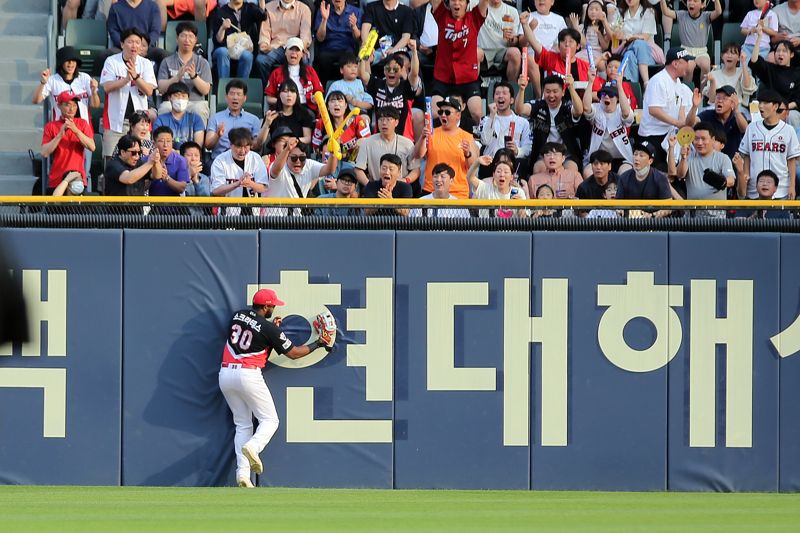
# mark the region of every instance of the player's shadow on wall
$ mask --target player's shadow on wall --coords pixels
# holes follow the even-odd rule
[[[146,477],[142,484],[154,486],[229,486],[234,484],[233,424],[230,412],[218,385],[222,345],[228,320],[224,310],[218,312],[208,311],[195,315],[186,322],[174,321],[174,330],[160,333],[167,338],[175,340],[168,350],[158,371],[155,389],[143,413],[145,423],[172,430],[166,434],[172,442],[152,443],[154,455],[163,449],[167,456],[162,459],[155,458],[158,464],[172,459],[168,466]]]

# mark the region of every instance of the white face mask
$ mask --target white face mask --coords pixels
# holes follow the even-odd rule
[[[171,101],[171,105],[173,110],[177,112],[182,112],[186,110],[188,106],[188,99],[175,99]]]
[[[293,0],[290,2],[284,2],[283,0],[279,0],[280,2],[280,6],[285,9],[288,9],[292,7],[294,3],[294,0]]]

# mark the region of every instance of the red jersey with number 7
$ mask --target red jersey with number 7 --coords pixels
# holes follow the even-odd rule
[[[478,6],[467,12],[464,18],[456,20],[442,2],[432,14],[438,25],[439,33],[438,44],[434,69],[434,78],[440,82],[450,84],[462,84],[474,82],[479,78],[479,65],[477,61],[477,46],[478,34],[485,20]]]

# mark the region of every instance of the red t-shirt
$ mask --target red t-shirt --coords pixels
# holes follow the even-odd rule
[[[310,65],[306,65],[306,77],[301,79],[303,86],[297,88],[305,97],[306,102],[305,104],[316,116],[318,113],[318,107],[313,97],[314,92],[319,91],[325,93],[316,71]],[[264,92],[266,96],[279,98],[278,89],[284,79],[284,69],[280,67],[274,69],[269,77],[267,86]]]
[[[477,59],[477,44],[478,34],[485,20],[477,6],[467,13],[463,19],[459,20],[454,19],[443,1],[433,14],[439,29],[438,44],[434,68],[434,78],[442,83],[453,84],[462,84],[474,82],[479,78],[480,71]]]
[[[64,135],[51,156],[52,160],[48,182],[48,187],[53,188],[59,185],[67,171],[76,171],[80,173],[85,186],[87,182],[84,168],[85,164],[84,147],[75,133],[67,128]],[[42,145],[48,143],[56,137],[64,123],[63,118],[46,124],[43,131]],[[88,137],[92,138],[93,134],[91,126],[86,120],[74,117],[73,121],[80,131]]]
[[[559,74],[563,77],[566,73],[565,68],[565,61],[560,54],[543,48],[541,54],[536,55],[536,60],[541,69],[545,71],[542,75],[543,78],[551,74]],[[588,62],[580,58],[576,58],[572,64],[571,73],[576,81],[588,81],[588,76],[589,66]],[[577,78],[575,75],[577,72]]]

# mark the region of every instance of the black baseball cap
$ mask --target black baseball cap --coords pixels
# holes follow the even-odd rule
[[[736,93],[736,92],[735,88],[729,85],[724,85],[716,89],[716,93],[724,92],[727,96],[731,96]]]
[[[461,104],[456,100],[452,98],[446,98],[438,102],[437,106],[440,108],[444,106],[448,106],[453,108],[459,112],[462,110]]]
[[[649,154],[650,157],[653,158],[655,157],[655,148],[652,143],[646,140],[644,140],[634,143],[633,147],[633,151],[643,151]]]
[[[602,97],[602,95],[607,94],[611,97],[618,97],[618,88],[614,85],[610,83],[606,83],[606,84],[602,86],[598,92],[598,97]]]
[[[294,135],[292,130],[287,126],[279,126],[273,131],[271,133],[268,140],[268,145],[272,145],[278,139],[283,136],[288,136],[293,137]]]
[[[666,55],[666,63],[667,65],[676,60],[684,59],[688,61],[690,60],[694,60],[696,56],[692,56],[685,48],[681,47],[673,47],[669,49]]]
[[[337,177],[337,180],[342,180],[349,181],[353,183],[358,183],[354,170],[350,169],[351,168],[347,168],[340,171]]]

